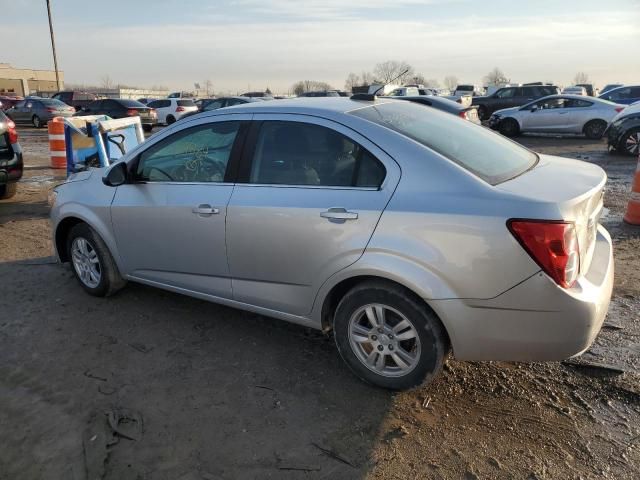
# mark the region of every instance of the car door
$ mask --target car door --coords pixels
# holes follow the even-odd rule
[[[563,108],[565,99],[561,98],[553,98],[549,99],[544,99],[534,103],[526,109],[520,111],[522,118],[521,125],[522,125],[521,131],[540,132],[559,132],[565,130],[568,120],[568,112]]]
[[[564,105],[563,111],[566,112],[565,117],[566,122],[563,131],[567,133],[582,133],[584,125],[590,120],[594,118],[594,105],[591,101],[579,99],[566,99]]]
[[[209,119],[167,135],[161,135],[131,163],[133,182],[118,187],[111,208],[112,221],[120,255],[128,275],[139,281],[216,297],[231,298],[231,284],[227,259],[225,233],[228,202],[234,186],[233,180],[234,158],[238,157],[247,125],[242,121],[250,119],[250,114],[222,116],[214,121]]]
[[[26,100],[22,100],[15,104],[15,105],[10,112],[7,112],[14,122],[19,123],[23,123],[26,116],[25,114],[26,104],[29,102]]]
[[[491,110],[494,111],[502,109],[511,107],[516,105],[514,102],[514,97],[516,93],[516,88],[509,87],[511,88],[504,88],[496,92]]]
[[[344,126],[327,120],[301,115],[269,114],[255,114],[251,132],[244,151],[240,175],[229,204],[227,223],[227,244],[234,299],[241,302],[294,315],[304,315],[310,312],[317,290],[330,276],[358,260],[362,254],[400,177],[399,166],[372,142]]]

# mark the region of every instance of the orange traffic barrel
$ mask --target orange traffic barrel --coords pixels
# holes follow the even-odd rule
[[[51,167],[55,169],[67,169],[66,149],[64,129],[64,119],[61,117],[55,117],[50,121],[48,123],[49,145]]]
[[[634,225],[640,225],[640,155],[639,153],[637,167],[635,171],[632,187],[631,197],[629,201],[626,213],[624,217],[624,222]]]

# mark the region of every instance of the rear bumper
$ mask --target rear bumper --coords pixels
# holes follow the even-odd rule
[[[526,361],[559,361],[580,354],[589,348],[600,330],[608,309],[613,287],[614,269],[612,244],[609,234],[603,227],[599,226],[592,263],[586,275],[582,275],[572,289],[564,289],[558,286],[541,271],[494,299],[484,300],[450,300],[428,301],[443,321],[451,339],[455,357],[461,360]]]

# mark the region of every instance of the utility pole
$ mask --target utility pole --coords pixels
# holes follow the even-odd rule
[[[52,48],[53,53],[54,65],[56,77],[56,82],[58,91],[61,90],[57,60],[53,28],[52,24],[52,20],[50,4],[50,0],[46,0],[50,33]]]

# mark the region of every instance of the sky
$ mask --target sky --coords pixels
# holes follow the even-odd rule
[[[296,81],[305,79],[329,82],[334,88],[343,88],[348,72],[372,71],[376,63],[389,60],[406,61],[426,78],[442,79],[453,74],[463,83],[482,84],[483,78],[493,67],[499,67],[512,82],[551,81],[559,85],[570,85],[577,71],[585,72],[597,86],[615,82],[640,83],[640,0],[261,0],[109,0],[101,1],[51,0],[59,66],[67,83],[99,85],[106,74],[116,83],[148,87],[158,85],[187,90],[209,78],[216,92],[271,89],[275,93],[286,93]],[[0,62],[23,68],[53,69],[45,0],[0,0],[2,23],[3,47],[0,51]]]

